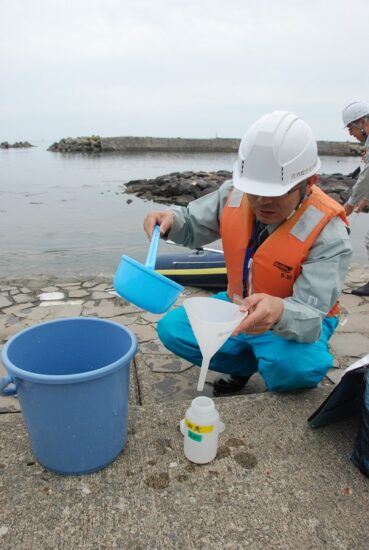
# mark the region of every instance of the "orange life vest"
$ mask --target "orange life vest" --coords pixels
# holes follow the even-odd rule
[[[281,224],[257,249],[253,257],[247,285],[247,294],[254,293],[265,293],[283,298],[292,296],[294,283],[301,272],[301,266],[307,257],[310,249],[325,225],[336,216],[340,216],[347,226],[348,221],[343,207],[313,184],[308,196],[292,216]],[[243,296],[243,268],[246,251],[255,223],[255,216],[249,205],[247,195],[243,194],[238,205],[232,207],[232,190],[221,215],[220,229],[228,278],[228,287],[227,291],[229,298],[233,300],[234,295]],[[327,315],[337,315],[339,311],[338,301]],[[250,276],[252,285],[250,290]]]

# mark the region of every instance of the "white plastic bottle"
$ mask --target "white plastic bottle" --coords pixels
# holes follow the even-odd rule
[[[184,436],[184,453],[187,458],[194,463],[203,464],[210,462],[216,457],[218,446],[218,439],[219,435],[224,429],[224,424],[220,421],[218,412],[212,399],[205,396],[199,396],[194,399],[186,412],[185,418],[181,420],[180,425],[181,431]]]

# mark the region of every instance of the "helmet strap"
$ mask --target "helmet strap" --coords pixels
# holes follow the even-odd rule
[[[287,217],[286,220],[290,219],[294,214],[300,207],[307,196],[307,180],[304,180],[301,184],[299,190],[300,188],[300,198],[299,202],[295,208],[293,210]]]
[[[301,185],[300,188],[300,204],[303,201],[306,196],[307,192],[307,184],[306,180],[304,180]]]
[[[361,127],[361,132],[363,136],[363,138],[364,136],[366,140],[368,136],[369,135],[365,132],[364,127],[366,123],[369,119],[369,117],[367,116],[365,117],[364,118],[364,124],[362,129]]]

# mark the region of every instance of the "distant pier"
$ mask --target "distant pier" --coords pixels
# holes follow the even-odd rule
[[[142,137],[125,136],[121,137],[110,137],[90,136],[88,137],[64,138],[50,146],[47,150],[57,152],[84,152],[88,153],[121,152],[160,152],[164,153],[175,152],[214,153],[237,153],[240,141],[239,138],[217,138],[209,139]],[[318,141],[318,151],[321,156],[359,156],[363,151],[362,146],[358,143],[349,142],[323,141]]]

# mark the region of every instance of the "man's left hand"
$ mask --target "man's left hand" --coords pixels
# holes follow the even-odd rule
[[[364,208],[368,205],[368,201],[366,199],[362,199],[356,207],[354,211],[358,213],[363,211]]]
[[[248,315],[233,332],[232,335],[236,336],[243,332],[250,334],[259,334],[271,329],[274,324],[279,321],[282,316],[284,308],[283,300],[281,298],[262,293],[256,293],[244,299],[240,308],[241,311],[247,311]]]

